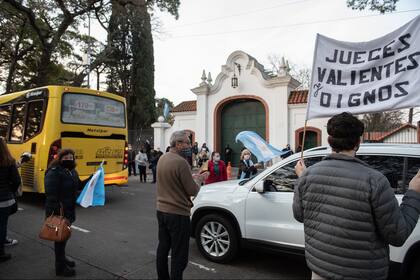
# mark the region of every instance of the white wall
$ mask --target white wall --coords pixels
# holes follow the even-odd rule
[[[383,143],[417,143],[417,131],[416,129],[407,127],[408,128],[403,129],[392,135],[384,139]]]
[[[165,140],[166,146],[169,146],[169,141],[172,133],[178,130],[190,130],[196,133],[197,129],[196,128],[196,112],[180,112],[176,113],[173,113],[175,121],[171,128],[165,130]]]

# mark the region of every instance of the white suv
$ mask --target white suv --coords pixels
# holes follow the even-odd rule
[[[294,154],[262,172],[251,179],[229,181],[203,186],[194,201],[194,206],[192,210],[192,235],[195,239],[201,253],[208,259],[215,262],[226,263],[232,260],[236,255],[241,246],[252,245],[268,249],[296,254],[304,254],[304,238],[303,225],[294,219],[292,209],[294,187],[297,177],[294,171],[295,162],[300,158],[300,154]],[[362,144],[357,154],[359,158],[381,172],[387,177],[395,191],[396,196],[400,203],[410,181],[420,168],[420,145],[416,144],[409,145],[403,144]],[[390,246],[390,258],[394,265],[399,266],[394,271],[400,275],[404,275],[404,279],[420,279],[420,225],[418,224],[402,248]],[[318,147],[304,152],[305,165],[310,166],[318,162],[331,151],[329,147]]]

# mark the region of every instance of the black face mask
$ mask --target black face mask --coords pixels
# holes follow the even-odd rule
[[[193,157],[192,156],[192,149],[190,148],[183,148],[185,149],[181,149],[179,153],[185,158]]]
[[[73,160],[62,160],[61,162],[61,166],[67,169],[71,170],[75,168],[75,161]]]

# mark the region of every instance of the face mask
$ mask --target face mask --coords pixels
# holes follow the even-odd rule
[[[244,159],[247,160],[251,159],[250,158],[250,155],[244,155]]]
[[[180,153],[182,157],[187,158],[191,157],[192,155],[192,150],[189,148],[186,148],[182,149],[178,152]]]
[[[220,161],[220,156],[215,156],[214,159],[215,163],[216,162]]]
[[[61,164],[63,167],[68,169],[71,170],[75,168],[75,164],[74,160],[63,160],[62,159]]]

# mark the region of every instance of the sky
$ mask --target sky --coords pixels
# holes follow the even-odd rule
[[[161,34],[155,35],[154,45],[155,55],[155,87],[157,97],[165,97],[177,104],[185,100],[194,100],[195,96],[190,90],[199,85],[203,69],[212,73],[213,79],[218,75],[229,54],[236,50],[242,50],[255,57],[261,63],[269,69],[268,56],[272,54],[283,56],[292,63],[302,67],[311,67],[316,34],[319,33],[340,40],[357,42],[371,40],[390,32],[419,15],[420,11],[403,12],[409,10],[420,9],[420,0],[399,0],[396,13],[379,16],[379,12],[363,11],[355,11],[347,7],[345,0],[211,0],[181,0],[178,21],[168,14],[156,12],[162,24]]]

